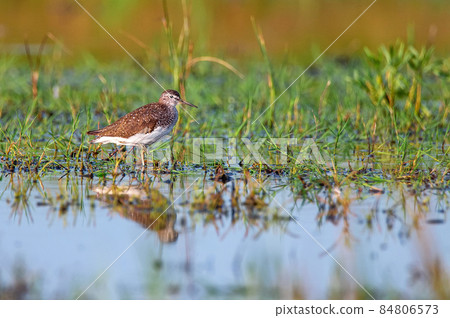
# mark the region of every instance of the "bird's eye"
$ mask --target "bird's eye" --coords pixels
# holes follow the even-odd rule
[[[173,94],[172,96],[171,94],[170,98],[174,98]]]

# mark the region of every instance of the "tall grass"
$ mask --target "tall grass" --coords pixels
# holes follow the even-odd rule
[[[449,166],[449,127],[448,123],[450,94],[449,88],[449,61],[437,58],[431,49],[419,49],[399,43],[389,47],[383,47],[376,53],[367,50],[363,56],[351,60],[345,65],[332,59],[324,59],[313,73],[306,73],[300,82],[275,103],[263,117],[262,125],[251,122],[264,111],[276,93],[273,76],[275,68],[280,83],[287,83],[301,73],[302,67],[283,63],[273,64],[269,61],[262,34],[254,22],[255,32],[263,53],[264,63],[257,59],[247,62],[247,76],[243,76],[227,62],[205,55],[194,58],[189,57],[189,23],[188,19],[177,43],[168,39],[172,77],[181,87],[188,80],[193,93],[188,99],[202,106],[195,116],[200,125],[195,125],[192,120],[180,121],[172,143],[171,168],[175,170],[191,165],[192,147],[183,137],[234,137],[267,138],[262,155],[273,159],[274,168],[253,168],[253,161],[249,162],[250,171],[257,173],[281,168],[295,179],[300,170],[312,170],[311,180],[333,184],[357,180],[366,185],[372,168],[383,171],[383,178],[371,178],[378,181],[424,179],[430,171],[438,176],[431,181],[445,184]],[[3,169],[10,172],[27,169],[39,177],[52,171],[76,171],[88,175],[114,175],[127,170],[126,161],[107,155],[111,146],[97,148],[87,143],[85,131],[110,123],[125,113],[141,105],[147,93],[144,74],[129,66],[128,61],[114,65],[105,65],[91,58],[78,62],[76,69],[62,67],[58,57],[50,52],[41,59],[37,96],[30,95],[30,70],[25,59],[4,56],[0,57],[0,90],[3,102],[0,152],[3,157]],[[304,137],[313,137],[321,153],[329,154],[334,163],[328,167],[296,162],[294,153],[299,153]],[[296,137],[300,144],[290,146],[285,154],[272,140],[281,137]],[[277,158],[283,154],[289,157],[289,163],[280,168]],[[248,155],[246,148],[239,144],[238,162]],[[171,37],[170,21],[166,10],[165,30]],[[215,166],[218,162],[205,162],[204,168]],[[345,167],[358,172],[349,177]],[[212,67],[211,62],[228,68]],[[327,171],[331,173],[333,179],[328,179]],[[189,11],[187,1],[183,10]]]

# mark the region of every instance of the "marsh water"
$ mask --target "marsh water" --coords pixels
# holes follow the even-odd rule
[[[121,180],[87,178],[73,173],[49,175],[38,181],[28,180],[24,174],[4,174],[1,181],[0,215],[1,291],[25,298],[104,299],[208,299],[247,298],[251,299],[332,298],[426,298],[439,297],[440,282],[450,270],[450,250],[448,212],[450,203],[447,189],[425,188],[419,192],[404,183],[379,184],[376,190],[350,185],[330,191],[318,188],[303,192],[292,186],[283,175],[274,173],[254,178],[237,169],[218,176],[213,173],[195,169],[186,174],[147,172],[141,175],[124,175]]]

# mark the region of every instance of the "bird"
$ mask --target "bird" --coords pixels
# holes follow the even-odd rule
[[[195,105],[183,100],[180,95],[176,90],[169,89],[162,92],[158,102],[145,105],[136,109],[120,118],[113,123],[101,129],[88,131],[86,135],[93,135],[97,137],[89,142],[95,144],[105,144],[112,143],[118,145],[138,147],[142,150],[146,146],[153,144],[171,132],[178,120],[178,112],[176,108],[177,104],[184,104],[195,108],[199,108]],[[142,152],[142,164],[144,164],[143,151]]]

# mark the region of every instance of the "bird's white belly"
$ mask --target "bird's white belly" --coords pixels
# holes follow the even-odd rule
[[[104,144],[109,143],[113,143],[119,145],[137,146],[138,145],[147,145],[152,144],[156,142],[166,135],[170,133],[174,126],[170,126],[168,127],[159,127],[150,133],[144,134],[136,134],[127,138],[108,136],[103,136],[92,142],[96,143],[100,143]]]

